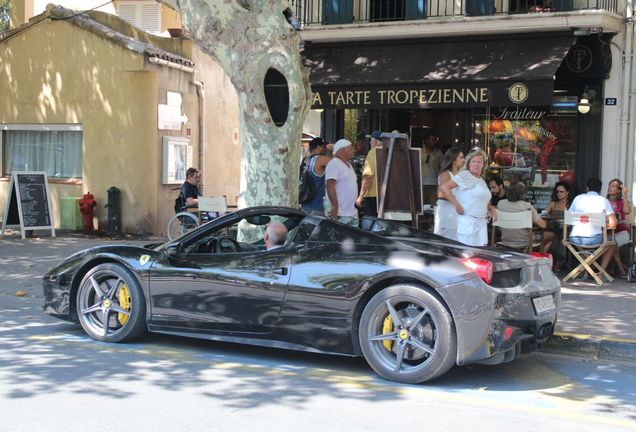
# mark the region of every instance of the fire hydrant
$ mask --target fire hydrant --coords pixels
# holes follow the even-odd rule
[[[96,202],[94,199],[94,195],[88,192],[78,201],[83,220],[83,234],[90,234],[93,229],[93,225],[94,209],[96,206]]]

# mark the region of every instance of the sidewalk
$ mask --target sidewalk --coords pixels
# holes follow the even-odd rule
[[[562,290],[562,302],[555,335],[542,347],[542,351],[571,355],[581,356],[591,359],[610,359],[636,362],[636,283],[630,284],[621,278],[600,287],[591,282],[574,281],[564,284]],[[3,296],[16,296],[16,292],[26,297],[42,299],[42,277],[48,269],[65,257],[77,251],[100,244],[120,242],[135,244],[145,244],[163,240],[156,237],[114,239],[103,237],[90,237],[74,232],[59,232],[57,238],[52,238],[46,233],[31,239],[22,240],[18,232],[8,230],[0,241],[0,308],[5,303]]]
[[[616,279],[612,282],[599,286],[592,282],[573,281],[562,285],[562,302],[555,334],[541,350],[550,352],[587,357],[591,359],[605,359],[629,361],[636,361],[636,283],[629,283],[622,279]]]

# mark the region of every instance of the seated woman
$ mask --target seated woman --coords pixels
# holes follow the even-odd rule
[[[550,227],[550,231],[555,234],[555,239],[553,243],[551,252],[554,258],[554,272],[560,271],[566,256],[566,252],[565,248],[561,242],[561,235],[563,228],[559,221],[563,219],[565,210],[569,209],[571,203],[570,190],[570,185],[566,182],[561,181],[557,182],[552,192],[551,200],[546,208],[544,212],[551,220]]]
[[[632,241],[630,237],[630,227],[625,223],[626,216],[630,214],[632,210],[632,206],[631,202],[628,198],[627,188],[620,179],[614,179],[609,182],[607,197],[615,213],[617,221],[614,237],[618,246],[614,251],[612,257],[614,261],[619,269],[620,257],[619,248],[626,245],[630,244]],[[622,278],[624,273],[620,273]]]
[[[561,181],[556,183],[552,193],[551,200],[545,210],[546,214],[552,217],[563,217],[564,211],[568,209],[570,205],[571,201],[570,196],[570,185],[566,182]]]
[[[510,185],[507,191],[507,198],[498,202],[497,209],[504,212],[517,212],[530,210],[532,214],[533,225],[537,226],[544,229],[547,228],[547,222],[540,217],[536,209],[529,203],[524,200],[526,193],[526,188],[522,183],[518,182]],[[507,229],[501,228],[502,236],[501,241],[514,245],[518,244],[521,249],[528,244],[529,233],[527,229]],[[543,243],[541,245],[541,251],[545,252],[549,251],[555,236],[554,232],[546,231],[544,235]]]

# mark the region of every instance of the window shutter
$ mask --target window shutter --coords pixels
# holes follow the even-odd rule
[[[147,32],[161,32],[161,11],[160,9],[161,5],[157,3],[151,3],[149,4],[141,4],[141,19],[140,28]]]
[[[136,25],[136,4],[119,4],[117,10],[117,15],[131,24]]]
[[[136,27],[144,31],[152,33],[159,33],[161,30],[161,5],[153,1],[149,2],[143,1],[133,2],[119,3],[117,10],[117,15]]]

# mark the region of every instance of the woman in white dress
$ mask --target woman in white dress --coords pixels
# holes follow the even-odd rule
[[[491,193],[482,176],[486,165],[486,156],[482,149],[475,149],[469,153],[465,160],[465,168],[455,175],[451,175],[451,179],[440,185],[445,196],[455,208],[457,213],[457,241],[472,246],[486,246],[488,241],[487,226],[487,217],[491,216],[492,220],[496,219],[496,210],[490,203]]]
[[[451,179],[451,175],[456,175],[464,165],[465,159],[463,153],[459,147],[452,147],[446,151],[442,165],[441,172],[438,177],[438,190],[437,195],[438,199],[436,203],[434,219],[434,234],[442,236],[453,240],[457,240],[456,231],[457,233],[457,214],[454,206],[446,197],[439,186]]]

